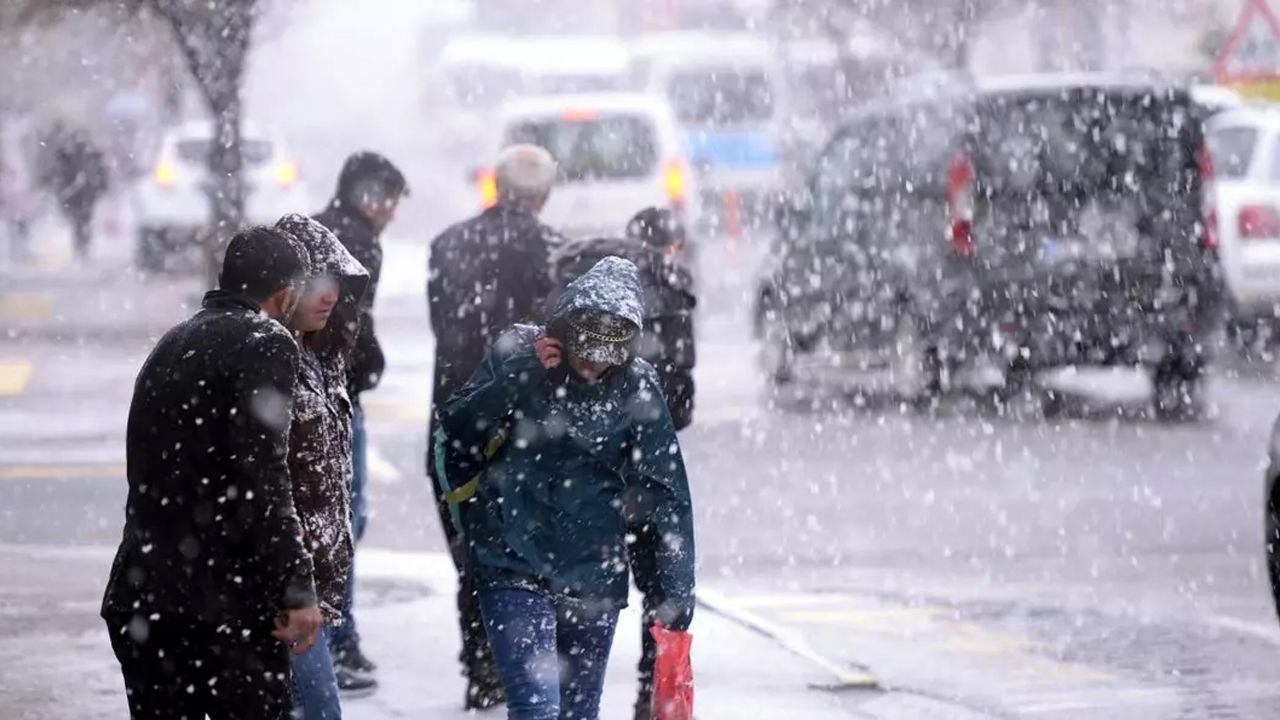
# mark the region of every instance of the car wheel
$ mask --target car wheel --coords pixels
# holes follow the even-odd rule
[[[996,391],[994,399],[998,413],[1006,417],[1017,420],[1030,419],[1048,419],[1060,415],[1063,410],[1063,399],[1060,392],[1040,385],[1032,368],[1024,363],[1015,363],[1006,370],[1004,382]]]
[[[920,404],[931,404],[942,394],[942,367],[937,349],[929,344],[918,319],[911,315],[903,315],[898,320],[889,363],[889,381],[896,398]]]
[[[1277,507],[1273,488],[1272,496],[1267,498],[1264,545],[1266,553],[1268,572],[1277,613],[1280,614],[1280,508]]]
[[[141,228],[137,231],[136,240],[136,263],[138,268],[145,272],[164,272],[166,263],[166,252],[161,231],[149,228]]]
[[[1203,374],[1199,368],[1182,358],[1175,356],[1163,361],[1154,368],[1152,380],[1153,388],[1153,400],[1157,418],[1167,421],[1185,421],[1198,419],[1203,411]]]
[[[780,312],[771,308],[763,313],[760,347],[760,358],[761,366],[774,386],[788,385],[794,381],[794,343],[789,330],[780,316]]]

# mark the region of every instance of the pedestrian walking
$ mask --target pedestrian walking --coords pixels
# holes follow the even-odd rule
[[[218,289],[205,294],[201,311],[163,335],[138,374],[129,413],[126,443],[128,490],[123,533],[100,609],[123,676],[133,720],[216,717],[280,720],[290,717],[289,648],[301,653],[312,645],[321,621],[314,584],[312,559],[303,542],[286,463],[294,378],[299,364],[299,348],[281,323],[292,311],[303,266],[291,240],[275,229],[260,227],[238,233],[228,244]]]
[[[510,720],[597,719],[604,675],[619,610],[625,606],[628,592],[628,533],[640,532],[655,549],[652,565],[635,565],[642,586],[652,589],[656,621],[667,629],[686,630],[694,610],[694,538],[691,504],[679,441],[654,368],[630,350],[643,322],[642,292],[636,267],[627,260],[607,257],[567,288],[544,327],[518,326],[497,339],[469,382],[441,408],[447,477],[479,477],[473,486],[458,485],[468,540],[468,571],[474,575],[485,625],[506,688]]]
[[[72,229],[74,250],[78,258],[87,258],[92,238],[92,222],[97,202],[109,187],[108,169],[103,154],[86,131],[58,124],[46,140],[47,150],[44,166],[44,183],[51,191]]]
[[[517,145],[501,151],[496,166],[498,203],[474,218],[450,227],[432,241],[427,291],[431,325],[436,341],[432,419],[428,438],[436,437],[438,407],[467,381],[483,358],[487,347],[506,329],[517,323],[540,318],[552,287],[549,271],[549,248],[561,242],[559,236],[536,218],[555,183],[556,167],[549,153],[535,146]],[[462,641],[461,663],[468,682],[464,703],[468,709],[483,709],[502,703],[505,693],[486,638],[474,587],[465,568],[465,547],[459,531],[454,526],[437,477],[433,443],[428,443],[427,471],[437,495],[437,507],[459,576],[458,610]]]
[[[409,192],[404,175],[384,156],[370,151],[359,151],[348,157],[340,172],[336,192],[326,208],[313,218],[329,229],[370,275],[368,289],[359,307],[359,327],[349,371],[348,390],[352,406],[352,471],[350,497],[353,540],[358,544],[363,537],[368,524],[367,481],[367,439],[360,399],[361,394],[377,386],[385,369],[385,357],[375,331],[372,310],[381,273],[383,254],[380,235],[394,217],[399,201]],[[360,693],[376,687],[376,665],[363,653],[354,612],[355,562],[347,582],[347,596],[344,601],[342,622],[331,632],[330,642],[339,689],[348,693]]]
[[[651,207],[639,211],[628,223],[624,237],[588,239],[567,245],[555,253],[553,262],[555,281],[567,285],[609,254],[627,257],[638,266],[645,299],[643,328],[636,345],[636,353],[655,367],[676,431],[682,430],[692,423],[694,402],[693,371],[696,361],[693,313],[698,300],[692,275],[679,259],[684,245],[684,228],[669,210]],[[641,655],[638,665],[638,692],[634,714],[635,720],[651,720],[655,661],[658,651],[651,629],[656,619],[659,590],[649,584],[656,561],[656,548],[649,534],[637,530],[628,555],[643,599],[643,621],[641,631]]]
[[[288,458],[294,501],[314,567],[315,586],[323,621],[318,642],[293,660],[293,693],[302,720],[339,720],[341,716],[338,685],[328,637],[342,620],[353,551],[349,497],[351,470],[351,403],[347,390],[349,364],[358,334],[360,306],[369,280],[367,272],[325,226],[307,217],[291,213],[274,226],[297,242],[307,268],[305,285],[289,324],[301,352],[292,390],[294,399]]]

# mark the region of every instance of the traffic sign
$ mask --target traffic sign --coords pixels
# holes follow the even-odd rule
[[[1215,77],[1220,84],[1247,84],[1270,79],[1280,78],[1280,21],[1266,0],[1246,0],[1240,16],[1233,30],[1226,40],[1215,62],[1213,70]]]

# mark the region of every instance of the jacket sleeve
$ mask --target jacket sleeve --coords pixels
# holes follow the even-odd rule
[[[360,322],[349,372],[350,378],[350,388],[355,395],[373,389],[378,385],[385,370],[386,364],[385,356],[375,333],[373,315],[368,309],[362,309]]]
[[[695,603],[695,547],[691,498],[683,459],[673,422],[651,368],[646,367],[636,402],[633,406],[633,420],[626,477],[628,488],[624,510],[629,528],[652,553],[652,561],[634,564],[637,575],[648,574],[652,577],[637,577],[637,585],[654,590],[658,617],[668,628],[686,630],[692,619]]]
[[[482,450],[490,431],[513,412],[522,389],[542,380],[546,374],[531,347],[531,338],[517,331],[509,331],[500,337],[488,350],[483,360],[465,385],[440,406],[440,422],[451,441],[462,446],[477,460],[482,461]]]
[[[235,402],[230,420],[230,449],[241,476],[244,502],[242,516],[248,538],[258,550],[270,584],[275,584],[276,599],[286,610],[317,605],[312,560],[304,545],[302,528],[293,502],[291,481],[288,469],[288,438],[292,414],[293,385],[298,365],[298,348],[292,339],[283,333],[270,333],[245,345],[237,370],[239,374],[235,381]]]

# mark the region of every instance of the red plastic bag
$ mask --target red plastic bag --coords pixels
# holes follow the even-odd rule
[[[656,642],[657,656],[654,668],[653,713],[654,720],[693,720],[694,689],[691,656],[692,634],[685,632],[669,630],[656,623],[649,631]]]

